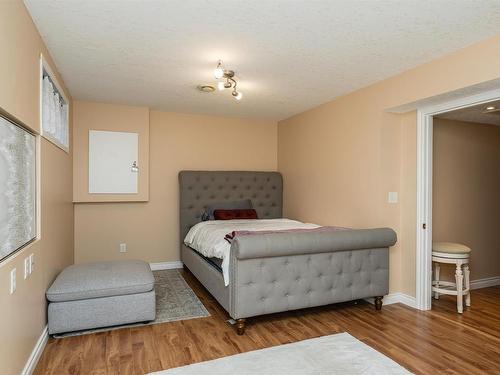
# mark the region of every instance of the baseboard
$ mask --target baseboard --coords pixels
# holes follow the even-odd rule
[[[34,371],[47,342],[49,337],[48,332],[48,326],[45,326],[39,338],[38,339],[36,344],[24,368],[21,373],[23,375],[31,375]]]
[[[383,302],[383,303],[387,305],[397,303],[401,303],[413,308],[416,308],[416,298],[400,292],[396,292],[398,293],[393,293],[388,295],[384,297]]]
[[[410,307],[415,308],[416,308],[416,301],[415,297],[410,296],[406,294],[399,292],[395,292],[397,293],[392,293],[383,297],[383,305],[388,305],[397,303],[401,303]],[[374,304],[374,300],[373,298],[364,299],[370,303]]]
[[[470,282],[471,288],[472,290],[495,286],[496,286],[500,285],[500,276],[496,276],[496,277],[485,278],[483,279],[473,280]]]
[[[383,301],[383,305],[388,305],[396,303],[401,303],[413,308],[417,308],[416,302],[416,298],[400,292],[397,292],[384,296]],[[475,280],[471,280],[471,290],[478,289],[500,285],[500,276],[496,276],[498,277],[493,277]],[[375,299],[371,298],[365,300],[373,304]]]
[[[178,269],[183,267],[183,263],[180,261],[176,261],[172,262],[164,262],[154,263],[150,263],[151,270],[154,271],[161,270],[174,269]]]

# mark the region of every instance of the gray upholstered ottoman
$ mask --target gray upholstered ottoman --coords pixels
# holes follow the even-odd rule
[[[49,302],[48,311],[48,331],[52,334],[147,321],[155,320],[155,301],[154,278],[148,263],[142,261],[133,260],[79,264],[71,266],[62,271],[46,293]]]

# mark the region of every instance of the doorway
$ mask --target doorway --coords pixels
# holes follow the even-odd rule
[[[420,108],[417,112],[417,238],[416,271],[416,305],[419,310],[429,310],[432,306],[432,255],[433,229],[433,161],[434,119],[440,119],[460,112],[462,117],[466,113],[476,113],[480,111],[485,112],[487,107],[496,105],[491,102],[497,102],[500,106],[500,90],[495,90],[429,107]],[[500,114],[482,113],[482,116],[493,117],[495,122],[500,119]]]

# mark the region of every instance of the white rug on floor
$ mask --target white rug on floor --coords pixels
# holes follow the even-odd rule
[[[218,359],[157,372],[156,375],[291,375],[327,375],[337,374],[346,375],[361,374],[365,375],[372,374],[411,374],[408,371],[389,358],[353,337],[347,333],[336,334],[239,354]]]

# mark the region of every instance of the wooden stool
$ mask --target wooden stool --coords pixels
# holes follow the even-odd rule
[[[432,260],[434,263],[434,278],[432,290],[434,293],[434,298],[439,299],[439,294],[453,295],[457,295],[457,307],[458,313],[463,313],[463,296],[466,296],[465,302],[466,306],[471,306],[470,289],[470,271],[468,266],[470,257],[471,249],[464,245],[456,243],[442,242],[433,243]],[[455,279],[456,283],[440,281],[440,263],[452,264],[456,265]]]

